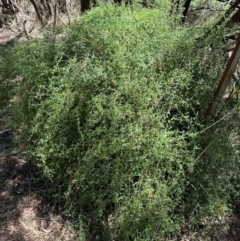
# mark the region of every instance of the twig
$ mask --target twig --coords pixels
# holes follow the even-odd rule
[[[6,129],[2,131],[0,131],[0,135],[9,134],[11,131],[11,129]]]
[[[213,139],[209,144],[197,158],[197,161],[207,150],[215,141],[222,133],[221,132],[216,136],[217,137]],[[225,128],[225,130],[231,125],[233,121],[229,123]]]
[[[64,26],[67,27],[67,25],[60,16],[58,13],[57,16]]]
[[[229,115],[230,115],[232,111],[229,111],[227,114],[212,124],[201,131],[196,134],[200,134],[204,132],[212,127],[218,123],[223,120]]]
[[[68,19],[69,25],[71,25],[71,21],[69,7],[69,1],[67,0],[65,2],[66,6],[66,8]]]
[[[57,4],[55,0],[54,11],[54,15],[53,28],[55,31],[56,25],[57,11]]]
[[[10,0],[10,1],[12,4],[13,5],[17,8],[20,13],[22,13],[21,9],[20,8],[14,1]]]
[[[46,218],[30,218],[33,220],[41,220],[50,221],[61,222],[62,223],[66,221],[67,220],[55,220],[54,218],[48,217]],[[19,222],[22,220],[9,220],[11,221],[1,222],[1,225],[7,224],[13,222]],[[75,223],[78,221],[70,221],[70,223]]]

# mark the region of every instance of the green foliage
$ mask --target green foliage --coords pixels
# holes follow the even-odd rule
[[[200,49],[195,39],[202,33],[203,29],[194,30],[187,26],[179,26],[164,8],[150,10],[109,6],[93,9],[66,30],[63,37],[54,34],[17,45],[3,63],[4,74],[0,76],[1,82],[11,83],[14,78],[21,78],[14,84],[14,124],[20,128],[23,141],[28,144],[29,152],[50,179],[52,191],[67,202],[72,214],[81,217],[80,225],[90,232],[87,236],[99,236],[101,240],[160,240],[168,233],[174,233],[185,220],[193,220],[218,211],[226,204],[227,193],[223,199],[224,185],[229,178],[225,168],[230,164],[226,156],[232,157],[232,147],[228,148],[229,152],[225,152],[231,141],[227,131],[219,134],[217,127],[210,134],[198,135],[199,130],[204,127],[202,119],[221,72],[221,62],[224,58],[220,45],[221,32],[215,33],[214,49],[209,50],[207,43]],[[203,149],[212,140],[215,144],[200,156]]]

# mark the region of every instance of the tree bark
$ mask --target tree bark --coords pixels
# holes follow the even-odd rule
[[[240,0],[236,0],[229,8],[226,12],[225,14],[219,21],[215,26],[218,26],[222,24],[222,22],[224,22],[227,17],[233,12],[235,8],[237,8],[240,3]]]
[[[51,5],[49,2],[51,0],[46,0],[46,3],[49,14],[49,16],[52,16],[53,15]]]
[[[42,15],[41,15],[37,5],[35,1],[34,0],[30,0],[30,1],[32,4],[34,8],[38,18],[42,25],[43,25],[43,20]]]
[[[90,0],[81,0],[81,11],[84,12],[90,9]]]
[[[57,4],[55,0],[54,9],[54,15],[53,28],[55,31],[56,25],[57,11]]]
[[[240,58],[240,37],[239,37],[236,44],[230,59],[226,67],[222,77],[214,94],[213,100],[209,105],[208,109],[205,116],[207,117],[207,118],[212,116],[215,114],[219,101],[223,94],[233,74],[238,62]]]
[[[230,21],[235,23],[239,21],[240,21],[240,9],[238,9],[238,11],[232,16]]]
[[[69,26],[71,23],[71,21],[69,7],[69,0],[65,0],[66,8],[66,10],[68,18]]]
[[[187,15],[190,5],[192,0],[186,0],[183,6],[184,8],[184,10],[182,14],[183,14],[182,21],[182,23],[185,23],[185,19]]]

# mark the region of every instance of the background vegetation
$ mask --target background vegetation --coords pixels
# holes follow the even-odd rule
[[[56,29],[42,38],[16,44],[14,48],[2,50],[0,72],[1,98],[10,98],[13,103],[13,125],[19,134],[19,140],[27,145],[29,154],[42,169],[50,183],[49,192],[62,202],[66,203],[70,214],[78,218],[82,240],[92,239],[109,240],[161,240],[167,237],[176,238],[182,226],[187,224],[200,225],[202,218],[207,218],[222,214],[231,207],[231,201],[239,199],[239,176],[238,113],[237,92],[235,88],[229,105],[220,104],[218,113],[210,120],[204,120],[206,110],[221,76],[226,62],[226,50],[231,46],[222,41],[232,26],[221,25],[211,29],[217,23],[211,20],[205,24],[182,24],[182,13],[169,14],[173,9],[170,1],[161,1],[155,9],[143,9],[135,5],[130,8],[122,6],[102,5],[90,11],[69,27]]]

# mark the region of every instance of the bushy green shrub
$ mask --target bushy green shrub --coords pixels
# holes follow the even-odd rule
[[[164,8],[150,10],[108,6],[93,9],[64,32],[63,36],[49,35],[42,39],[36,39],[20,44],[13,49],[11,56],[11,65],[5,60],[4,69],[12,70],[3,78],[10,80],[19,75],[21,80],[15,87],[14,123],[21,129],[22,140],[28,144],[29,152],[52,182],[51,186],[53,191],[65,199],[73,215],[80,215],[91,236],[97,235],[103,240],[159,240],[169,233],[173,233],[188,219],[206,215],[223,206],[221,190],[224,183],[222,172],[216,172],[215,166],[222,168],[228,165],[223,149],[215,157],[212,151],[197,158],[205,143],[209,142],[209,135],[202,137],[197,134],[203,125],[202,120],[213,91],[219,79],[221,65],[218,65],[223,59],[220,42],[216,42],[214,49],[198,48],[197,37],[204,31],[200,29],[195,30],[188,26],[179,26]],[[229,135],[223,134],[227,141],[217,143],[225,148]],[[210,61],[206,62],[206,55]]]

